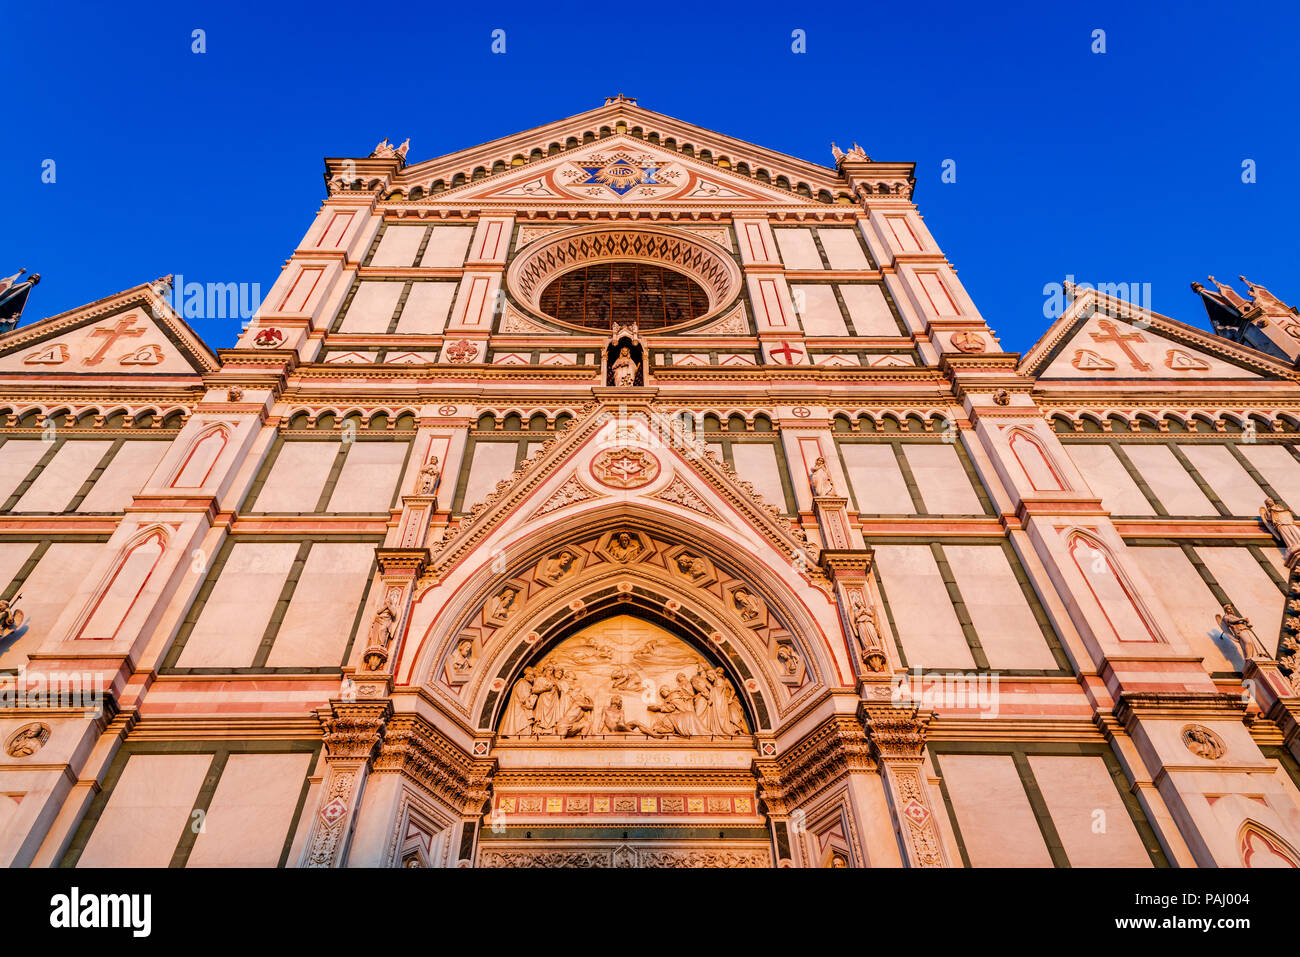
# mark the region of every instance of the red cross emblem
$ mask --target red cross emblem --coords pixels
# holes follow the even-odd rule
[[[792,347],[790,343],[786,341],[781,341],[781,348],[774,348],[769,350],[770,356],[785,356],[783,364],[791,365],[795,364],[795,357],[800,357],[804,354],[802,350]]]

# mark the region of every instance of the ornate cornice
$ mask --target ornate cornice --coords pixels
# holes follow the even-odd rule
[[[375,773],[400,772],[450,806],[465,814],[479,814],[489,796],[489,787],[495,762],[476,760],[440,733],[437,728],[418,715],[395,715],[388,723],[382,746],[372,768]]]
[[[782,815],[848,773],[875,772],[877,766],[862,726],[854,716],[834,715],[794,746],[773,760],[761,759],[755,760],[755,772],[759,782],[759,795],[773,814]]]

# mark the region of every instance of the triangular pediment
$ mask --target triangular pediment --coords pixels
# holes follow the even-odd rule
[[[433,562],[442,576],[491,536],[507,535],[521,528],[532,534],[538,522],[570,517],[579,510],[605,507],[614,502],[639,502],[652,509],[713,526],[733,540],[755,547],[765,544],[813,579],[821,580],[816,551],[803,533],[709,450],[674,431],[673,420],[656,412],[649,403],[631,396],[587,408],[564,433],[549,440],[467,516],[458,529],[438,545]]]
[[[1025,355],[1018,371],[1043,381],[1120,380],[1148,381],[1295,379],[1297,374],[1287,365],[1267,355],[1119,299],[1090,289],[1079,291],[1064,313]]]
[[[88,376],[157,375],[201,375],[218,369],[217,359],[186,323],[172,310],[165,297],[169,287],[169,278],[138,286],[94,303],[24,326],[0,336],[0,375],[69,375]]]
[[[437,196],[439,202],[485,204],[607,203],[640,206],[657,203],[694,204],[821,206],[813,200],[720,167],[625,135],[616,135],[453,188]]]

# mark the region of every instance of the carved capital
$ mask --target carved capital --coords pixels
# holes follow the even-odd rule
[[[328,759],[368,761],[384,735],[385,723],[391,712],[391,705],[386,701],[362,702],[343,702],[335,701],[327,713],[323,709],[317,714],[322,726],[324,747]]]
[[[881,703],[864,702],[860,708],[860,715],[872,748],[873,754],[883,762],[897,760],[910,760],[919,761],[924,751],[928,726],[932,718],[930,713],[922,713],[919,708],[903,708]]]

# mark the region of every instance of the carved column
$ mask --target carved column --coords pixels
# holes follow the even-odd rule
[[[945,867],[950,865],[938,826],[923,769],[925,738],[930,716],[921,714],[916,708],[900,708],[881,703],[863,702],[861,716],[873,751],[886,782],[887,795],[907,864],[913,867]]]
[[[386,722],[392,712],[388,701],[339,701],[331,701],[329,713],[317,712],[324,733],[325,767],[320,791],[300,867],[339,867],[346,860],[348,840],[354,826],[370,764],[383,738]]]

